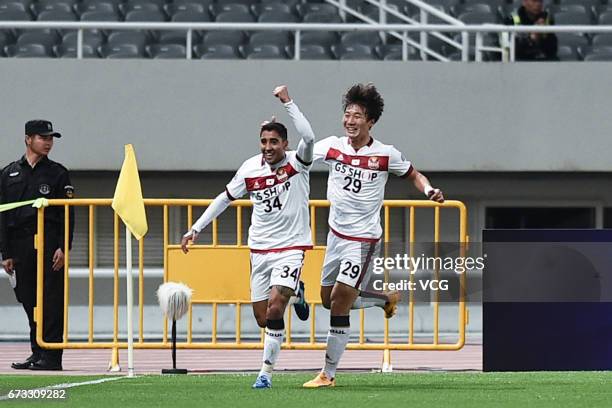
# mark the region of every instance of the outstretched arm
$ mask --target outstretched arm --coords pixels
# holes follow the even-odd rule
[[[199,234],[207,225],[211,223],[214,218],[217,218],[230,204],[232,202],[225,191],[217,196],[200,217],[192,226],[190,230],[183,237],[181,241],[182,252],[187,253],[188,249],[187,245],[189,241],[195,242]]]
[[[408,179],[411,180],[416,188],[427,196],[429,200],[441,203],[444,202],[443,192],[439,189],[432,187],[427,177],[415,169],[413,169],[408,176]]]
[[[284,105],[288,113],[291,118],[296,129],[301,138],[297,148],[297,155],[301,162],[309,166],[313,159],[313,155],[315,136],[310,124],[298,107],[289,96],[287,86],[283,85],[275,88],[273,93]]]

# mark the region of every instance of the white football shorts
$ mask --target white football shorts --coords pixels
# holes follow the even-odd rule
[[[271,287],[276,285],[287,287],[297,292],[304,260],[304,250],[285,250],[287,251],[260,253],[251,252],[250,258],[251,262],[251,275],[250,279],[251,291],[251,302],[266,301],[269,297]]]

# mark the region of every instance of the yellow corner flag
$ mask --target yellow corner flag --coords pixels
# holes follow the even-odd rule
[[[148,226],[142,192],[134,149],[130,143],[125,146],[125,157],[116,187],[112,203],[112,207],[135,237],[138,241],[148,232]]]

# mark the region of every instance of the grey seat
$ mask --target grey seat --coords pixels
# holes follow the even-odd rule
[[[170,3],[164,5],[163,8],[164,10],[170,18],[176,13],[192,13],[200,15],[204,14],[208,17],[207,21],[211,21],[209,12],[208,8],[201,4],[194,2],[189,3],[184,3],[180,4]],[[201,21],[199,20],[193,20],[196,21]]]
[[[76,45],[70,45],[62,43],[57,45],[53,48],[55,56],[59,58],[77,58],[77,49]],[[98,58],[98,54],[95,50],[95,48],[90,45],[84,44],[83,47],[83,58]]]
[[[276,46],[280,48],[284,48],[289,45],[293,44],[293,39],[290,33],[283,31],[264,31],[253,33],[250,37],[248,43],[251,47],[266,45],[272,45]]]
[[[37,21],[77,21],[78,19],[76,15],[70,10],[68,11],[50,10],[46,10],[37,15]]]
[[[596,46],[587,46],[579,47],[578,51],[582,57],[586,60],[586,59],[588,55],[599,54],[612,54],[612,46],[608,45],[600,45]]]
[[[54,32],[27,31],[20,34],[16,41],[16,46],[23,46],[31,44],[39,44],[43,45],[46,49],[51,50],[53,46],[59,43],[60,39],[58,35]]]
[[[275,3],[269,2],[271,3],[258,3],[251,6],[251,11],[255,17],[259,17],[262,13],[267,12],[272,12],[270,11],[278,12],[294,14],[295,8],[288,4],[281,2],[273,2]]]
[[[1,32],[0,33],[0,55],[4,57],[4,47],[7,45],[14,43],[14,41],[11,35],[7,33]]]
[[[607,61],[612,61],[612,53],[591,53],[593,54],[589,54],[584,57],[584,61],[590,62],[599,61],[604,61],[609,62]]]
[[[337,44],[332,46],[332,50],[336,57],[341,60],[375,60],[379,59],[375,52],[373,47],[365,44]]]
[[[347,46],[356,44],[361,45],[366,45],[370,47],[373,47],[381,43],[381,39],[378,32],[370,31],[356,31],[354,32],[347,32],[342,35],[340,41],[342,44]]]
[[[258,17],[257,21],[263,23],[290,23],[297,22],[297,19],[295,15],[289,12],[275,11],[264,11]]]
[[[215,22],[242,22],[247,23],[256,22],[252,14],[247,12],[247,13],[236,11],[226,11],[219,14],[215,16]]]
[[[343,23],[342,19],[337,12],[330,13],[325,11],[311,11],[307,13],[302,17],[302,22],[307,23],[329,23],[327,24],[336,23]]]
[[[158,10],[157,11],[149,10],[133,10],[128,12],[125,16],[125,22],[162,22],[166,21],[166,15],[162,12]]]
[[[296,9],[297,4],[303,3],[302,2],[302,0],[260,0],[261,5],[262,4],[283,4],[289,6],[292,10]]]
[[[171,17],[171,21],[176,22],[210,22],[210,16],[208,11],[202,12],[194,12],[180,9],[184,6],[178,6],[181,11],[176,11]],[[184,30],[165,30],[158,33],[158,42],[162,44],[178,44],[185,45],[187,32]],[[201,39],[201,32],[194,30],[192,33],[192,42],[197,44]]]
[[[592,45],[595,46],[612,45],[612,33],[600,33],[602,34],[597,34],[593,37],[592,41]]]
[[[228,45],[235,48],[244,43],[246,38],[245,34],[241,31],[208,31],[203,37],[203,43],[208,46],[219,45]]]
[[[565,45],[575,47],[585,46],[589,45],[589,40],[587,36],[581,33],[556,33],[557,39],[559,45]]]
[[[612,11],[605,11],[607,12],[602,12],[598,17],[598,24],[601,25],[612,25]]]
[[[567,45],[560,45],[559,47],[558,45],[557,56],[560,61],[579,61],[580,57],[578,53],[577,49],[578,48]]]
[[[162,5],[155,2],[145,1],[136,1],[132,0],[131,2],[119,4],[118,8],[119,8],[120,12],[125,16],[131,12],[134,11],[162,12]]]
[[[88,46],[95,50],[105,41],[103,34],[99,31],[95,31],[93,32],[88,30],[83,32],[83,44]],[[63,35],[62,39],[62,43],[66,48],[71,47],[76,47],[77,43],[77,31],[72,31],[74,32],[69,32]]]
[[[239,47],[242,54],[246,59],[287,59],[287,55],[283,49],[275,45],[264,45],[252,46],[248,44]]]
[[[136,45],[130,44],[113,45],[109,44],[104,44],[98,48],[98,53],[102,58],[117,59],[131,59],[144,58],[144,53]]]
[[[250,14],[250,6],[243,4],[224,4],[214,3],[209,6],[209,11],[215,20],[217,16],[222,13],[231,12],[246,14]]]
[[[74,0],[67,0],[63,1],[55,0],[47,0],[45,1],[38,1],[30,5],[30,11],[34,17],[38,16],[41,12],[46,11],[51,11],[72,12],[74,4]]]
[[[5,46],[5,53],[8,57],[23,58],[44,58],[53,57],[53,55],[50,48],[48,48],[41,44],[30,44],[20,45],[14,44]]]
[[[375,47],[376,53],[383,59],[389,61],[399,61],[403,60],[403,55],[402,44],[380,44]],[[420,57],[416,49],[410,46],[407,46],[407,56],[408,60],[420,60]]]
[[[466,12],[461,14],[456,17],[464,23],[470,25],[482,24],[491,23],[498,23],[498,18],[496,14],[492,12],[485,12],[473,11],[471,12]]]
[[[216,0],[216,3],[222,6],[236,4],[244,5],[248,7],[247,8],[259,2],[257,1],[259,0]]]
[[[485,3],[475,3],[467,4],[461,3],[455,5],[451,7],[451,13],[456,16],[460,15],[467,12],[475,12],[494,13],[497,8],[493,7],[489,4]]]
[[[552,14],[556,25],[588,25],[592,24],[590,16],[585,12],[562,11]]]
[[[80,17],[81,21],[96,21],[100,22],[103,21],[120,21],[120,17],[118,13],[114,11],[110,12],[111,11],[87,11],[82,13]]]
[[[329,47],[339,41],[339,37],[336,32],[314,31],[306,31],[301,33],[301,44],[306,45],[320,45],[325,47]]]
[[[149,41],[149,39],[144,32],[136,31],[114,31],[109,34],[106,45],[110,47],[128,45],[137,49],[139,53],[144,54],[144,50]]]
[[[306,14],[312,12],[324,12],[332,14],[338,13],[338,8],[333,5],[325,3],[317,3],[307,2],[296,5],[296,9],[299,15],[303,17]]]
[[[107,0],[86,0],[82,2],[76,3],[74,7],[74,11],[80,16],[84,13],[90,11],[105,12],[109,12],[118,13],[118,5],[116,2]]]
[[[4,1],[0,1],[0,10],[7,11],[20,11],[22,12],[28,10],[30,5],[29,0],[27,1],[11,0],[2,0]]]
[[[146,48],[147,55],[151,58],[156,59],[186,59],[186,50],[184,45],[174,44],[154,44],[152,45],[148,45]]]
[[[194,47],[194,53],[198,58],[203,59],[241,59],[236,47],[230,46],[232,45],[220,44],[209,45],[203,44],[199,44]]]
[[[366,5],[361,7],[361,12],[371,19],[375,21],[380,21],[380,13],[378,7],[370,4],[366,2]],[[400,18],[388,12],[386,14],[386,22],[389,24],[404,24],[407,22]],[[388,4],[388,8],[389,8],[399,13],[403,14],[402,8],[394,4]]]
[[[334,55],[333,55],[329,46],[320,45],[314,44],[305,44],[300,46],[300,60],[330,60],[334,59]],[[284,49],[290,58],[293,58],[295,54],[293,46],[289,46]]]

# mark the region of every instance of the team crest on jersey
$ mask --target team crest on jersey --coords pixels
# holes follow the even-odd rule
[[[254,189],[259,189],[260,187],[260,183],[257,181],[256,180],[253,186]]]
[[[46,195],[50,193],[50,186],[47,184],[41,184],[39,187],[39,192],[44,195]]]
[[[274,179],[268,178],[270,179],[266,179],[266,186],[270,186],[274,185],[275,181]]]
[[[337,156],[337,160],[341,162],[345,159],[344,158],[342,154],[341,154]]]
[[[278,168],[276,172],[277,180],[278,178],[279,182],[284,182],[288,177],[288,175],[285,169],[281,167],[282,168]]]
[[[370,157],[368,160],[368,168],[374,170],[380,169],[379,168],[380,164],[379,162],[379,158],[377,157]]]
[[[360,159],[356,158],[358,159],[353,159],[351,160],[351,164],[354,166],[358,166],[360,163]]]

